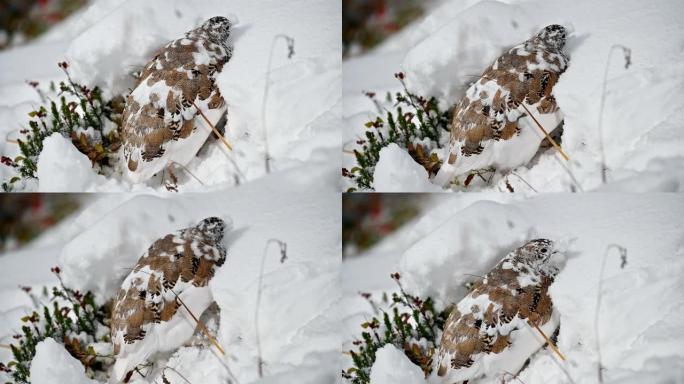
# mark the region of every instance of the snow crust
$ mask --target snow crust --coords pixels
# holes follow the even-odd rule
[[[38,188],[38,192],[76,192],[89,191],[98,183],[102,183],[106,182],[105,178],[93,172],[90,160],[73,146],[70,139],[65,138],[58,133],[54,133],[46,138],[43,143],[43,150],[39,156],[37,168]]]
[[[435,192],[441,190],[429,182],[427,171],[413,160],[410,155],[396,144],[393,143],[380,150],[380,159],[375,167],[374,176],[374,183],[376,192]]]
[[[387,344],[381,348],[376,353],[376,359],[371,369],[371,374],[370,378],[371,384],[385,384],[389,383],[402,384],[417,384],[424,383],[424,375],[421,369],[409,360],[404,353],[391,344]]]
[[[32,362],[30,373],[30,382],[34,384],[68,383],[79,384],[90,384],[97,383],[97,381],[87,378],[85,374],[85,370],[82,364],[67,352],[63,345],[59,344],[52,338],[47,338],[36,345],[36,354]]]

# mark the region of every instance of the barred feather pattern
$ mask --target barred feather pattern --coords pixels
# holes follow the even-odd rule
[[[162,324],[170,322],[178,315],[181,304],[178,298],[193,290],[205,289],[219,267],[223,265],[226,259],[226,250],[221,243],[226,225],[221,218],[212,217],[203,220],[197,225],[167,235],[155,241],[141,257],[123,283],[114,300],[111,321],[111,336],[117,361],[125,361],[125,371],[121,368],[118,376],[132,368],[153,351],[154,346],[137,357],[145,342],[146,335]],[[178,340],[181,344],[185,340]]]
[[[485,366],[477,366],[484,357],[503,354],[509,349],[516,338],[532,336],[528,330],[521,329],[526,324],[542,327],[551,323],[553,310],[552,302],[548,290],[558,272],[558,268],[548,261],[557,252],[551,239],[537,239],[529,242],[505,256],[482,280],[477,283],[471,293],[455,306],[447,319],[441,339],[437,360],[438,366],[438,376],[448,376],[453,379],[465,380],[477,377],[483,373]],[[519,362],[518,369],[529,355],[511,357]],[[538,345],[532,349],[538,349],[542,345]]]
[[[536,116],[557,114],[558,107],[552,91],[560,76],[566,70],[570,59],[562,52],[566,38],[566,29],[559,25],[550,25],[528,40],[509,49],[484,71],[480,78],[469,87],[465,95],[453,108],[449,149],[446,160],[446,169],[453,170],[448,176],[458,176],[474,169],[467,165],[461,166],[465,158],[481,155],[489,143],[510,140],[521,133],[520,119],[527,117],[527,112],[521,104],[525,103]],[[523,151],[532,151],[530,155],[522,158],[530,160],[538,146]],[[476,166],[483,168],[493,165],[485,162]],[[547,128],[551,131],[556,126]]]
[[[145,67],[134,89],[127,98],[122,127],[123,154],[122,158],[124,170],[133,181],[143,181],[162,169],[171,161],[185,164],[194,156],[209,135],[209,130],[198,130],[196,118],[201,118],[195,105],[207,115],[212,111],[218,112],[211,115],[222,115],[226,108],[215,79],[232,56],[232,46],[229,42],[231,23],[225,17],[215,17],[208,20],[199,27],[186,33],[184,37],[170,42],[157,52],[154,57]],[[195,140],[188,140],[192,135],[203,136]]]

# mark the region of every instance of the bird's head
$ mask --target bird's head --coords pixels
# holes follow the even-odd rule
[[[544,28],[533,38],[541,44],[545,45],[549,50],[554,51],[561,51],[565,45],[568,32],[566,28],[560,25],[556,24],[552,24]]]
[[[559,253],[553,241],[546,239],[533,239],[519,249],[519,256],[524,262],[534,267],[539,268],[548,264],[551,258],[555,255]]]
[[[209,19],[203,23],[200,29],[204,31],[210,39],[217,43],[226,44],[227,41],[230,35],[232,25],[231,21],[227,18],[222,16],[216,16]]]
[[[218,243],[223,239],[224,233],[226,227],[226,223],[221,218],[215,217],[210,217],[201,221],[196,227],[207,237]]]

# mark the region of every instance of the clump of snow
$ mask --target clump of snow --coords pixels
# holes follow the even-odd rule
[[[34,384],[68,383],[79,384],[91,384],[98,382],[90,379],[85,375],[85,369],[82,364],[67,352],[63,345],[59,344],[52,338],[47,338],[36,345],[36,353],[31,365],[30,372],[30,382]]]
[[[424,383],[424,375],[422,370],[418,366],[411,362],[404,353],[391,344],[387,344],[381,348],[376,353],[376,359],[371,369],[370,380],[371,384],[384,384],[388,383],[399,384],[417,384]]]
[[[430,183],[427,171],[420,165],[413,160],[409,154],[394,142],[380,150],[380,158],[373,173],[375,192],[435,192],[440,190],[440,188]]]
[[[71,141],[58,133],[54,133],[43,140],[43,149],[38,159],[36,175],[38,179],[38,191],[43,192],[79,192],[91,190],[95,184],[104,180],[104,177],[97,174],[93,169],[90,161],[87,156],[78,151]]]
[[[556,382],[581,382],[595,382],[598,362],[597,339],[594,327],[598,289],[603,258],[607,256],[601,291],[602,302],[599,314],[598,328],[605,382],[635,382],[638,377],[656,383],[677,382],[682,380],[681,361],[684,355],[678,346],[684,341],[684,300],[679,293],[684,287],[684,239],[680,230],[684,224],[684,199],[676,194],[617,194],[573,195],[563,194],[496,202],[478,200],[474,195],[431,196],[435,206],[400,234],[400,242],[392,236],[366,254],[344,263],[345,323],[349,329],[361,331],[360,325],[374,310],[358,296],[358,291],[374,293],[396,291],[396,286],[386,274],[390,271],[400,271],[403,288],[411,294],[433,297],[439,307],[460,301],[467,291],[463,284],[485,274],[500,258],[532,238],[545,237],[560,242],[567,261],[549,291],[560,320],[559,348],[568,360],[562,362],[547,348],[533,355],[531,363],[521,374],[520,379],[528,384]],[[473,382],[479,384],[498,384],[502,378],[490,376]],[[612,244],[626,248],[626,264],[622,265],[620,254]],[[349,345],[354,336],[349,336],[344,345]],[[434,383],[443,383],[433,376]]]
[[[482,1],[466,8],[459,2],[446,2],[432,11],[421,21],[414,23],[377,50],[345,62],[344,118],[345,122],[345,150],[356,148],[354,142],[364,135],[363,119],[376,113],[376,107],[364,97],[361,91],[394,92],[399,88],[392,78],[393,73],[403,70],[409,90],[427,97],[436,96],[445,108],[449,108],[462,97],[467,86],[507,48],[526,40],[546,25],[557,23],[573,29],[565,49],[570,58],[569,66],[555,87],[553,93],[564,116],[562,146],[571,162],[563,161],[553,148],[515,171],[518,176],[497,180],[482,189],[507,191],[506,181],[516,192],[525,191],[617,190],[630,192],[643,191],[681,191],[684,177],[681,167],[684,136],[679,128],[684,124],[684,101],[676,96],[684,87],[681,53],[684,42],[684,21],[670,16],[684,11],[681,1],[669,0],[655,4],[636,0],[610,0],[599,3],[589,0],[572,1],[551,0],[540,3],[529,1],[512,2]],[[602,124],[608,183],[602,184],[599,122],[604,76],[607,64],[608,70],[605,105]],[[346,153],[343,166],[349,169],[356,166],[354,156]],[[619,44],[631,50],[628,66],[622,49],[613,47]]]

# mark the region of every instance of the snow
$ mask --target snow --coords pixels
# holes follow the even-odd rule
[[[684,87],[684,67],[681,62],[684,39],[684,20],[674,16],[684,11],[681,1],[669,0],[654,3],[637,0],[609,0],[598,3],[590,0],[567,1],[555,0],[542,2],[526,1],[499,2],[486,0],[467,4],[446,1],[376,50],[343,62],[345,81],[343,93],[345,108],[343,113],[345,150],[352,150],[365,129],[362,124],[375,116],[375,107],[361,92],[372,91],[380,95],[399,90],[400,86],[392,74],[403,70],[408,89],[419,94],[438,97],[444,108],[449,108],[462,97],[468,84],[506,49],[527,39],[544,26],[557,22],[574,30],[565,49],[570,57],[569,66],[553,91],[565,120],[562,147],[571,159],[567,164],[551,148],[527,165],[517,168],[515,172],[537,191],[556,192],[576,190],[661,191],[680,191],[684,175],[681,169],[684,140],[680,127],[684,122],[684,102],[676,96]],[[604,73],[608,64],[606,97],[602,123],[608,184],[601,184],[599,120]],[[616,43],[631,49],[631,65],[626,69],[622,49],[610,50]],[[518,177],[508,179],[515,191],[531,191]],[[355,166],[354,156],[345,151],[343,166],[349,169]],[[504,180],[499,180],[483,190],[505,191]],[[343,182],[345,187],[352,186],[346,178]]]
[[[494,197],[481,194],[431,195],[432,207],[419,218],[362,255],[343,263],[344,346],[352,349],[351,342],[361,331],[360,324],[372,315],[372,309],[357,292],[370,292],[377,298],[383,292],[396,291],[396,286],[388,274],[399,271],[403,288],[411,294],[433,297],[439,307],[458,302],[467,292],[464,284],[485,273],[506,254],[530,239],[544,237],[558,241],[568,260],[549,290],[560,319],[559,349],[568,360],[562,363],[549,349],[539,351],[519,377],[526,384],[571,382],[564,371],[576,382],[595,382],[598,362],[594,323],[602,260],[606,257],[598,325],[605,382],[609,383],[646,381],[658,383],[679,382],[684,378],[681,362],[684,356],[679,345],[684,342],[683,299],[680,293],[684,287],[684,197],[679,194],[604,194],[579,195],[559,194],[521,198]],[[627,249],[626,264],[622,269],[618,251],[611,243]],[[500,383],[500,375],[471,381],[476,384]],[[429,381],[442,384],[435,376]]]
[[[67,59],[74,80],[102,88],[105,95],[127,93],[134,80],[129,74],[142,68],[152,57],[153,52],[167,42],[178,38],[210,17],[220,15],[227,17],[236,23],[232,33],[235,54],[217,78],[217,84],[228,106],[226,137],[235,148],[231,153],[218,141],[212,141],[186,167],[200,182],[182,170],[177,171],[179,192],[225,189],[264,176],[264,133],[261,115],[269,59],[272,53],[268,100],[265,111],[272,171],[296,170],[307,175],[311,165],[334,164],[339,159],[342,102],[340,92],[342,78],[340,64],[341,40],[341,8],[335,2],[302,0],[284,2],[273,0],[257,2],[243,0],[227,2],[215,0],[192,3],[179,0],[167,1],[103,0],[93,2],[85,9],[78,12],[42,37],[28,44],[0,53],[0,117],[5,124],[0,125],[0,132],[13,140],[21,136],[18,132],[27,122],[27,113],[41,101],[36,92],[23,82],[28,79],[38,81],[44,89],[51,82],[65,80],[56,63]],[[87,184],[91,191],[131,191],[144,192],[165,191],[159,176],[143,184],[133,184],[118,173]],[[17,145],[3,141],[0,145],[0,153],[12,159],[20,153]],[[294,38],[294,55],[289,60],[286,44],[276,35],[286,35]],[[60,172],[52,177],[68,179],[79,187],[81,182],[68,173]],[[1,166],[0,176],[4,181],[14,175],[12,168]],[[331,177],[324,179],[337,185],[338,181]],[[35,190],[34,184],[27,184],[27,190]],[[84,175],[86,181],[94,179]]]
[[[313,168],[310,174],[316,177],[304,179],[282,172],[227,191],[165,196],[102,194],[93,197],[66,227],[57,227],[43,242],[46,246],[14,251],[0,256],[0,270],[4,271],[0,292],[0,343],[10,343],[21,318],[32,306],[29,298],[16,286],[29,285],[37,289],[56,282],[49,272],[50,267],[59,265],[66,285],[82,291],[93,290],[99,303],[111,298],[131,267],[154,240],[170,232],[193,225],[209,216],[231,216],[235,228],[222,240],[229,256],[210,283],[209,288],[220,309],[217,338],[227,355],[223,358],[214,347],[183,347],[166,360],[158,361],[159,367],[172,366],[193,383],[224,383],[230,376],[224,363],[241,383],[270,383],[285,382],[301,375],[305,383],[334,382],[341,368],[338,304],[341,295],[339,279],[341,245],[339,196],[333,183],[322,189],[318,183],[334,173],[329,167],[323,172]],[[267,250],[259,315],[259,332],[264,363],[264,378],[259,380],[257,373],[256,331],[254,321],[260,262],[268,239],[274,238],[287,242],[287,260],[281,264],[278,247],[272,244]],[[137,378],[137,383],[162,382],[158,369],[145,380]],[[0,361],[10,361],[9,351],[0,348]],[[165,373],[173,383],[179,380],[169,369]],[[25,272],[27,259],[32,263],[30,279]]]
[[[370,378],[371,384],[385,384],[389,383],[402,384],[417,384],[424,383],[424,375],[421,369],[410,361],[403,352],[399,350],[392,344],[388,344],[379,349],[376,353],[376,359],[371,369],[371,376]]]
[[[397,144],[393,143],[380,150],[380,158],[377,164],[373,175],[375,188],[376,192],[435,192],[441,190],[429,182],[427,171],[421,166],[414,161],[406,151],[401,149]]]
[[[43,149],[40,154],[37,166],[38,192],[74,192],[87,191],[93,188],[99,182],[106,182],[104,177],[93,172],[90,160],[85,155],[78,151],[71,141],[57,133],[53,133],[43,141]]]
[[[36,354],[32,363],[30,371],[30,382],[34,384],[48,384],[57,382],[79,384],[92,384],[97,382],[87,378],[82,364],[67,352],[63,345],[57,343],[53,338],[47,338],[36,345]]]

